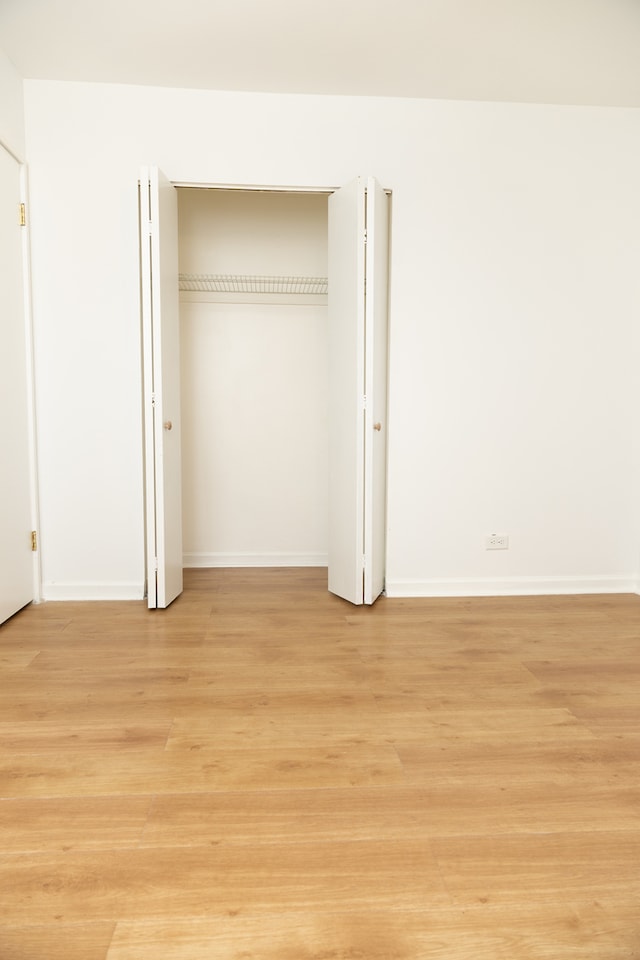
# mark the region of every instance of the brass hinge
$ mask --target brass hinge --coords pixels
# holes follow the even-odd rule
[[[36,552],[38,548],[37,541],[37,530],[36,532],[35,530],[31,532],[31,547],[32,551]]]
[[[26,226],[26,210],[25,203],[20,203],[19,208],[19,226]]]

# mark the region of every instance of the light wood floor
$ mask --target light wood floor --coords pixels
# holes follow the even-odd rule
[[[53,603],[27,608],[0,629],[0,960],[596,960],[640,959],[640,596],[379,601],[372,609],[355,608],[326,593],[324,570],[187,571],[185,594],[168,611],[148,612],[142,603]]]

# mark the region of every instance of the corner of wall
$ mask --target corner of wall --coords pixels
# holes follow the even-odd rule
[[[25,129],[24,106],[23,79],[4,52],[0,48],[0,142],[19,160],[23,161],[25,157]]]

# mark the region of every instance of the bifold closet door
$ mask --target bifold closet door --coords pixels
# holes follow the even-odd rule
[[[330,195],[328,232],[329,290],[329,590],[355,604],[372,603],[383,589],[385,556],[386,373],[388,197],[374,179],[359,179]],[[155,168],[144,168],[140,178],[140,217],[145,426],[145,451],[148,597],[150,607],[166,607],[182,590],[182,549],[178,255],[177,200],[175,187]]]
[[[180,348],[178,270],[178,219],[176,189],[157,168],[142,168],[139,190],[141,283],[141,299],[144,363],[145,459],[145,477],[148,607],[166,608],[183,590],[180,412]]]
[[[0,471],[0,622],[4,621],[33,599],[33,556],[31,545],[30,457],[29,438],[27,351],[24,301],[22,239],[19,218],[20,190],[20,167],[16,160],[0,145],[0,259],[3,271],[0,299],[0,401],[3,416],[0,425],[0,448],[2,452],[2,467]]]
[[[374,178],[359,178],[330,195],[328,233],[329,262],[328,277],[329,371],[329,489],[328,590],[355,604],[373,603],[384,588],[385,563],[387,326],[388,221],[388,197]]]

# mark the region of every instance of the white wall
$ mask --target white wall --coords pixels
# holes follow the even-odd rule
[[[640,261],[640,112],[629,110],[382,99],[259,95],[31,81],[25,87],[27,148],[31,171],[34,291],[37,349],[44,585],[46,595],[138,595],[143,581],[143,537],[136,180],[140,164],[155,163],[174,181],[296,185],[336,185],[370,172],[393,191],[392,216],[388,585],[390,594],[462,593],[634,588],[638,577],[640,459],[636,423],[638,396]],[[493,531],[510,535],[510,551],[485,552],[484,537]]]
[[[20,160],[24,160],[24,121],[23,98],[23,84],[22,79],[11,62],[0,48],[0,141]]]
[[[327,276],[327,220],[328,196],[323,194],[293,194],[276,192],[196,189],[180,188],[178,192],[179,226],[179,267],[181,272],[283,276]]]
[[[219,566],[326,565],[327,559],[327,309],[310,297],[272,294],[209,294],[183,292],[180,311],[181,336],[183,543],[186,566]],[[327,197],[319,194],[295,195],[278,193],[183,189],[178,191],[180,273],[327,277]]]

